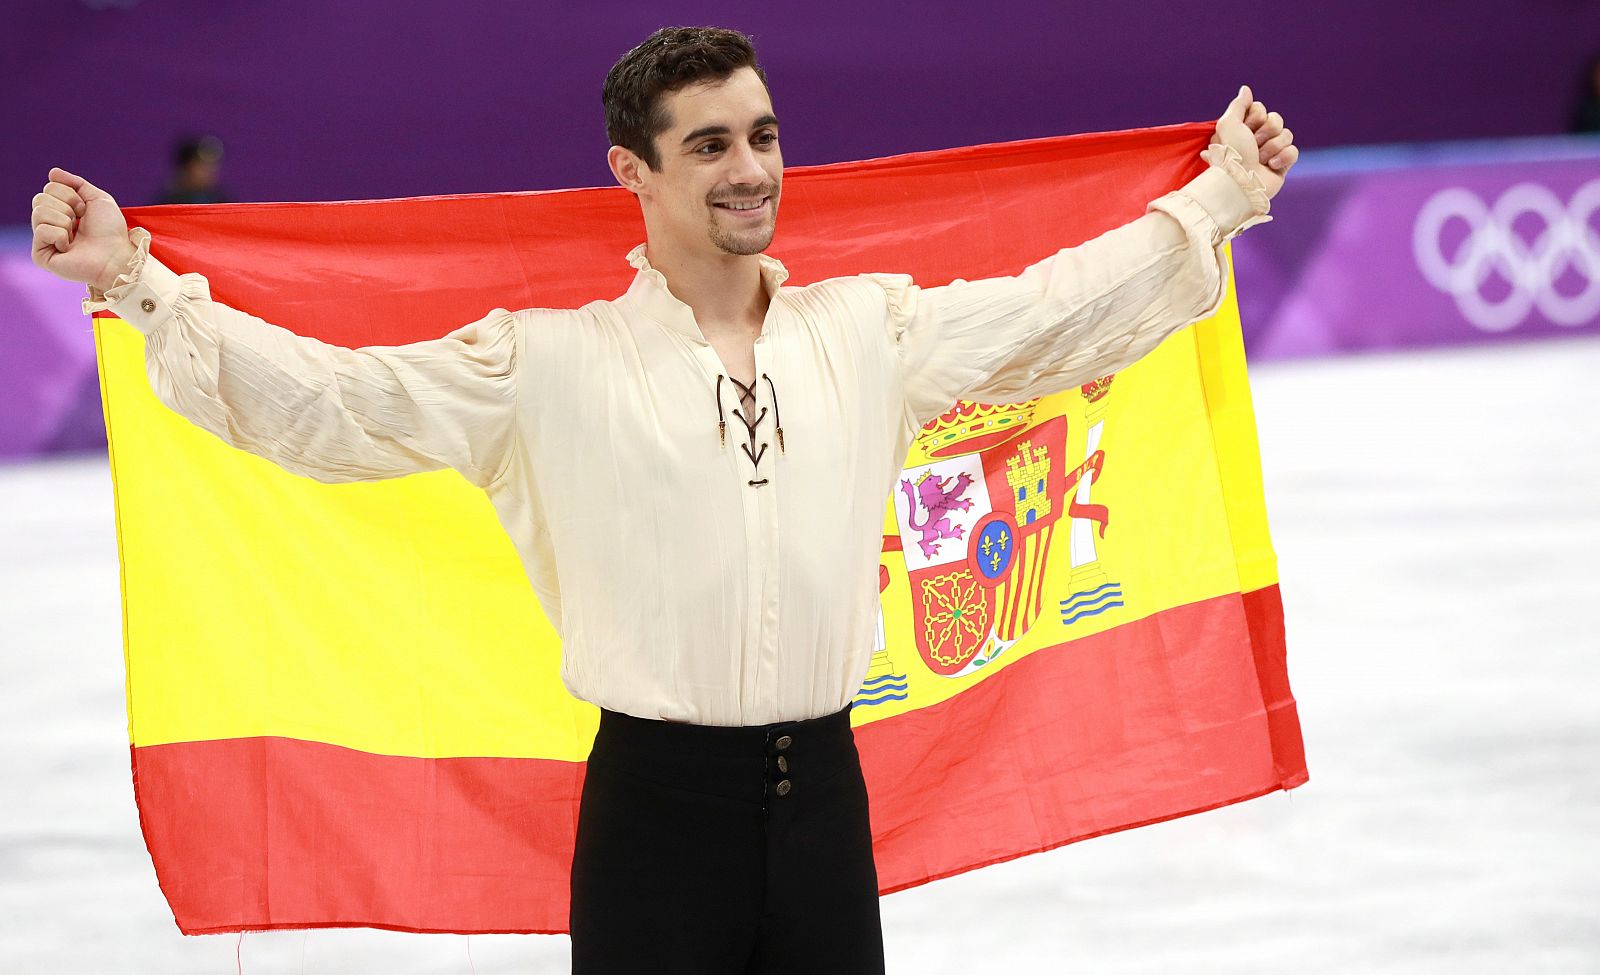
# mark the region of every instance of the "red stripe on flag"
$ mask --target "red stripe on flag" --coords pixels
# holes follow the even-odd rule
[[[570,866],[585,764],[551,760],[479,757],[434,759],[380,755],[328,744],[278,737],[255,737],[133,747],[132,759],[141,823],[159,880],[181,932],[191,935],[248,929],[364,926],[406,931],[556,933],[567,931]]]
[[[635,195],[616,185],[598,188],[339,202],[160,205],[124,208],[129,223],[152,231],[152,254],[176,271],[206,274],[213,298],[301,334],[348,347],[412,342],[437,337],[496,308],[571,307],[622,294],[636,273],[623,258],[646,235]],[[1140,217],[1150,202],[1206,169],[1199,156],[1215,127],[1211,121],[1112,132],[1071,135],[904,154],[877,159],[785,168],[778,232],[769,253],[785,262],[796,286],[834,276],[876,271],[909,273],[922,285],[1019,273],[1025,265]]]
[[[1275,584],[1254,592],[1221,596],[1167,610],[1107,631],[1034,652],[947,701],[890,720],[857,727],[856,734],[869,789],[880,890],[887,893],[1087,838],[1189,815],[1308,782],[1300,732],[1285,665],[1280,595]],[[950,738],[955,729],[982,730],[981,743]],[[1254,688],[1241,688],[1241,670],[1255,670]]]
[[[1197,602],[1027,656],[943,703],[856,728],[869,790],[880,887],[884,893],[1101,834],[1182,816],[1302,784],[1308,777],[1285,666],[1279,591],[1274,587]],[[566,932],[571,854],[584,764],[532,759],[395,757],[293,739],[267,737],[135,747],[131,754],[144,834],[179,927],[186,934],[287,927],[367,926],[409,931]],[[981,747],[949,737],[961,729],[984,729]],[[1254,680],[1237,680],[1240,668],[1255,670]]]

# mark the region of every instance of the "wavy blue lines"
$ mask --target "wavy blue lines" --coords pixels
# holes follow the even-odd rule
[[[906,674],[886,674],[879,677],[866,680],[853,701],[853,705],[868,706],[899,700],[906,700],[908,696],[908,684]]]
[[[857,698],[851,702],[851,706],[861,706],[861,708],[865,708],[871,704],[885,704],[891,701],[905,701],[908,695],[902,695],[902,693],[891,693],[891,695],[883,695],[882,698]]]
[[[1091,609],[1085,609],[1063,619],[1063,625],[1068,625],[1080,619],[1100,614],[1110,609],[1124,605],[1123,601],[1112,601],[1097,606]]]
[[[1108,582],[1096,588],[1083,592],[1074,594],[1062,603],[1064,610],[1070,603],[1086,602],[1109,590],[1115,589],[1120,596],[1120,583]]]
[[[1092,590],[1076,594],[1061,602],[1062,621],[1064,625],[1069,625],[1081,619],[1097,615],[1113,608],[1123,606],[1123,593],[1119,583],[1108,582]]]

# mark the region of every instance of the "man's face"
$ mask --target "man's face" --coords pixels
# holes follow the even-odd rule
[[[778,126],[766,88],[753,70],[747,67],[718,82],[694,84],[663,96],[663,107],[671,120],[670,127],[655,138],[661,164],[656,172],[640,169],[646,182],[642,195],[648,198],[656,214],[656,230],[672,237],[677,245],[697,249],[708,244],[728,254],[749,255],[766,250],[773,238],[782,177],[782,157],[778,142]]]
[[[215,185],[218,179],[219,165],[215,160],[197,158],[189,161],[185,166],[185,178],[188,185],[196,187],[209,188]]]

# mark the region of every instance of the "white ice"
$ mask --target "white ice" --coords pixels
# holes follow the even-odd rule
[[[1082,842],[891,895],[882,900],[889,972],[904,975],[986,972],[1181,973],[1600,972],[1600,351],[1600,340],[1589,339],[1253,367],[1269,511],[1287,616],[1291,684],[1298,700],[1312,779],[1302,788],[1170,822]],[[245,972],[566,972],[569,940],[564,936],[420,936],[360,929],[181,937],[161,896],[138,830],[130,783],[111,490],[103,456],[0,467],[0,971],[7,973],[234,972],[236,951]]]

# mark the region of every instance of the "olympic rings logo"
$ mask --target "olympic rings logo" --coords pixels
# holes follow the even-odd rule
[[[1551,190],[1536,183],[1520,183],[1509,188],[1489,206],[1470,190],[1454,186],[1437,192],[1423,204],[1413,228],[1413,253],[1419,269],[1430,285],[1452,296],[1465,318],[1477,328],[1491,332],[1507,331],[1522,323],[1534,308],[1559,326],[1581,326],[1600,317],[1600,237],[1588,222],[1600,207],[1599,179],[1582,184],[1565,206]],[[1451,260],[1442,251],[1444,227],[1454,218],[1467,223],[1470,233]],[[1512,229],[1515,220],[1528,213],[1541,219],[1544,232],[1527,244]],[[1575,295],[1562,295],[1554,286],[1570,268],[1582,277],[1586,285]],[[1495,270],[1510,286],[1509,293],[1495,301],[1484,296],[1482,288]]]

